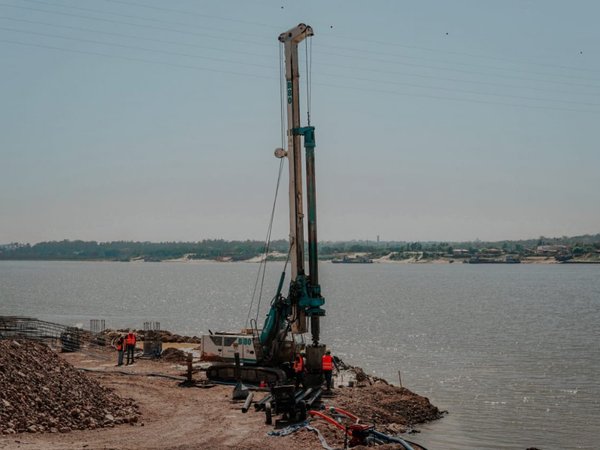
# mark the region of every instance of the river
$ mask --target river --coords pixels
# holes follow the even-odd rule
[[[537,265],[387,264],[353,265],[322,263],[320,269],[322,291],[326,301],[327,317],[322,320],[322,339],[341,359],[398,384],[399,370],[405,387],[427,397],[441,409],[450,411],[443,419],[423,426],[411,439],[434,449],[523,449],[534,446],[543,449],[598,449],[600,437],[600,266]],[[0,261],[0,315],[25,315],[70,325],[80,323],[89,328],[89,319],[105,319],[107,327],[142,327],[143,321],[160,321],[161,327],[181,334],[198,335],[209,330],[237,330],[244,326],[259,265],[248,263],[157,263]],[[259,317],[260,324],[281,271],[281,263],[269,263]]]

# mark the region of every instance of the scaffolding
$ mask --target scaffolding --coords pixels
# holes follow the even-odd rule
[[[62,325],[33,318],[21,316],[0,316],[0,339],[26,339],[44,342],[50,345],[60,346],[62,351],[69,352],[79,350],[85,331],[79,328]]]
[[[90,332],[94,334],[98,334],[103,332],[105,329],[105,321],[104,319],[98,320],[100,319],[90,319]]]
[[[149,322],[144,322],[144,334],[143,355],[155,358],[160,356],[162,352],[162,337],[160,331],[160,322],[153,321]]]

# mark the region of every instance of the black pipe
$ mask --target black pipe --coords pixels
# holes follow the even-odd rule
[[[242,413],[246,413],[248,410],[253,399],[254,392],[250,392],[248,396],[247,395],[246,400],[242,408]]]
[[[271,400],[272,396],[273,395],[268,395],[259,401],[257,403],[256,401],[254,406],[256,411],[258,411],[264,407],[265,403]]]
[[[315,400],[319,398],[322,392],[322,388],[318,388],[310,398],[304,400],[307,406],[311,406],[315,401]]]
[[[313,392],[313,388],[312,387],[300,392],[300,395],[297,395],[296,398],[297,401],[301,401],[302,400],[308,396]]]

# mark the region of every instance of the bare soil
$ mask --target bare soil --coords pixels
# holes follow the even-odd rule
[[[266,435],[275,428],[265,424],[265,415],[251,407],[247,414],[241,412],[242,403],[231,401],[232,386],[217,385],[209,388],[180,387],[178,378],[185,372],[185,366],[163,361],[139,360],[129,366],[115,367],[117,353],[108,349],[84,349],[80,352],[59,354],[60,358],[77,368],[84,369],[86,377],[111,391],[120,398],[133,400],[140,414],[138,420],[130,423],[112,424],[106,428],[75,430],[66,433],[28,432],[0,436],[0,449],[165,449],[182,450],[206,448],[215,449],[270,449],[293,448],[298,450],[321,448],[317,435],[313,432],[303,429],[287,436],[275,437]],[[359,387],[334,388],[334,396],[323,401],[328,405],[344,407],[362,417],[368,423],[377,420],[377,429],[381,431],[402,431],[416,423],[440,418],[439,411],[425,399],[405,389],[395,388],[381,382],[368,380]],[[344,435],[320,419],[311,421],[311,425],[320,430],[330,446],[343,446]],[[254,400],[260,400],[267,393],[257,392]],[[390,408],[385,408],[385,402],[392,404]],[[201,374],[194,374],[194,378],[200,378]],[[400,448],[387,445],[383,448]]]

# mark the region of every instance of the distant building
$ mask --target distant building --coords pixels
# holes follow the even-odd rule
[[[453,252],[452,252],[454,256],[466,256],[470,254],[470,253],[468,249],[457,248],[459,249],[453,249]]]
[[[500,249],[494,248],[484,248],[479,251],[479,253],[487,255],[499,255],[503,253],[504,252]]]
[[[541,245],[536,248],[536,253],[539,255],[554,255],[567,252],[569,249],[567,246],[563,245]]]

